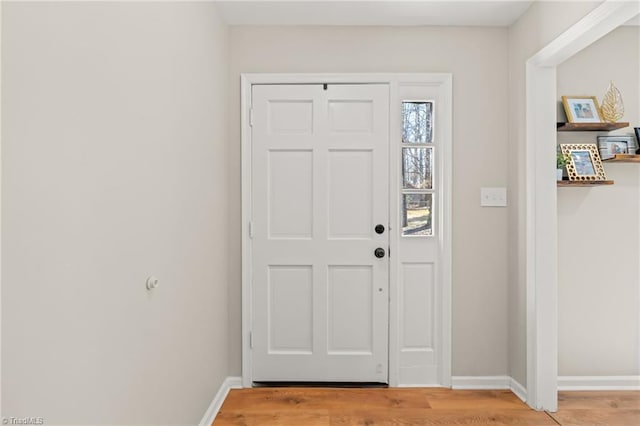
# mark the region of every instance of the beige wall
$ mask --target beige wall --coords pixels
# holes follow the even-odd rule
[[[616,181],[614,186],[587,188],[564,188],[558,191],[559,249],[559,375],[585,376],[640,375],[639,328],[640,264],[640,167],[636,164],[616,164],[606,163],[605,168],[608,178]],[[621,121],[629,121],[632,126],[640,127],[640,27],[620,27],[574,56],[558,67],[557,78],[558,95],[595,95],[601,101],[611,79],[623,94],[626,114]],[[598,133],[558,133],[558,143],[595,143]],[[632,129],[628,128],[614,133],[619,134],[632,134]],[[559,117],[564,121],[564,113]]]
[[[232,210],[228,224],[230,231],[230,348],[231,374],[240,375],[241,278],[240,273],[240,176],[239,74],[253,72],[294,73],[351,72],[452,72],[454,98],[453,261],[453,375],[498,375],[507,374],[507,209],[479,207],[480,186],[507,186],[507,132],[505,120],[507,113],[507,29],[501,28],[401,27],[231,27],[230,32],[230,112],[230,138],[233,148],[230,154],[230,189],[228,203]]]
[[[194,424],[199,421],[228,372],[227,365],[227,207],[228,186],[226,121],[227,99],[227,33],[212,3],[4,3],[2,20],[2,219],[2,399],[4,416],[43,416],[47,424]],[[144,289],[147,275],[158,276],[161,286],[151,294]]]

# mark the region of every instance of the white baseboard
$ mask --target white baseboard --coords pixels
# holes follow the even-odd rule
[[[640,376],[558,376],[558,390],[563,391],[579,391],[598,390],[602,391],[607,390],[640,390]]]
[[[510,390],[520,399],[524,402],[526,402],[527,398],[527,391],[525,387],[517,381],[511,377],[510,378]]]
[[[225,399],[230,389],[237,389],[242,388],[242,379],[239,377],[227,377],[221,385],[212,402],[205,413],[198,426],[211,426]]]
[[[472,389],[485,390],[506,389],[510,390],[520,399],[526,403],[527,395],[526,389],[518,382],[510,376],[452,376],[452,389]]]

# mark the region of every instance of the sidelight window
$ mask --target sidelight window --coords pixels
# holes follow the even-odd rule
[[[402,187],[401,208],[402,236],[433,236],[434,186],[434,165],[435,147],[433,143],[434,139],[434,105],[433,101],[403,101],[402,106]]]

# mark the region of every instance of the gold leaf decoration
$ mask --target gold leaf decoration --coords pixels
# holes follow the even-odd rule
[[[601,107],[602,117],[604,121],[612,123],[616,122],[624,116],[624,106],[620,92],[614,85],[613,81],[611,81],[608,89],[604,96]]]

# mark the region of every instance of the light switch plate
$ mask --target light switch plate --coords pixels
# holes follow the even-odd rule
[[[507,193],[506,188],[481,188],[481,206],[486,207],[507,207]]]

